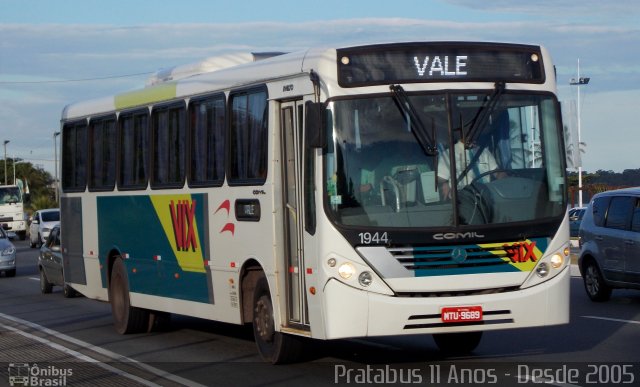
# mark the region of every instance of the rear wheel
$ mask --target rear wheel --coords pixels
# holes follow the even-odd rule
[[[275,327],[273,306],[266,278],[263,277],[258,280],[254,291],[253,304],[253,328],[255,340],[260,354],[263,359],[274,364],[289,363],[299,359],[302,353],[303,347],[302,338],[277,332]]]
[[[583,279],[585,289],[589,297],[592,301],[599,302],[607,301],[610,298],[612,290],[605,282],[599,269],[594,261],[592,260],[586,262]]]
[[[128,278],[126,268],[121,258],[117,257],[113,265],[111,279],[109,285],[109,298],[111,305],[115,328],[118,333],[123,334],[143,332],[147,330],[149,322],[149,314],[148,310],[130,306]]]
[[[47,277],[43,269],[41,267],[40,272],[40,285],[41,293],[46,294],[48,294],[52,292],[53,284],[49,282]]]
[[[63,287],[63,296],[67,298],[72,298],[76,296],[76,292],[75,291],[72,287],[67,284],[64,284]]]
[[[470,353],[477,348],[481,340],[483,331],[477,332],[445,333],[443,334],[434,334],[433,339],[440,350],[447,355],[465,355]]]

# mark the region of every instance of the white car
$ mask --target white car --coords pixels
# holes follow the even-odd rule
[[[30,245],[32,248],[39,247],[45,242],[52,228],[56,225],[60,223],[60,212],[59,208],[53,208],[51,209],[45,209],[39,210],[33,214],[32,220],[30,226]]]

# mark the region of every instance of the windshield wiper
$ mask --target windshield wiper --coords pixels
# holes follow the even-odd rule
[[[495,109],[501,96],[504,92],[505,88],[505,82],[496,82],[494,91],[482,105],[479,109],[472,121],[468,131],[464,136],[464,144],[466,149],[473,148],[478,137],[481,134],[486,122]]]
[[[438,154],[437,148],[435,142],[435,134],[428,131],[422,122],[412,103],[409,99],[401,85],[390,85],[390,89],[394,100],[404,116],[408,117],[409,123],[413,133],[416,139],[427,155],[434,156]]]

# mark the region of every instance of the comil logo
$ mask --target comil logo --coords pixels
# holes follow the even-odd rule
[[[8,367],[9,377],[9,386],[28,386],[32,387],[47,386],[67,386],[68,378],[73,375],[73,370],[69,368],[61,368],[53,365],[41,366],[37,364],[19,363],[10,363]]]

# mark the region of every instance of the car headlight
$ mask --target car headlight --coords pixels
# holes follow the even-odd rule
[[[1,254],[4,256],[6,256],[14,254],[16,251],[15,247],[11,246],[4,249]]]

